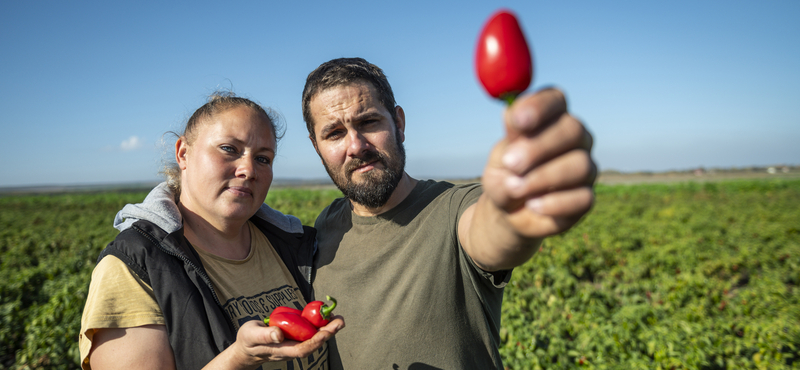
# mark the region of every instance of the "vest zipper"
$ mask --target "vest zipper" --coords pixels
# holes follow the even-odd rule
[[[208,287],[211,291],[215,301],[220,307],[222,306],[218,297],[213,287],[213,285],[209,277],[202,268],[200,268],[190,260],[184,254],[175,252],[167,248],[160,242],[156,240],[149,234],[142,229],[136,226],[131,226],[133,227],[154,244],[158,246],[163,252],[167,254],[181,259],[185,263],[194,268],[204,281]]]

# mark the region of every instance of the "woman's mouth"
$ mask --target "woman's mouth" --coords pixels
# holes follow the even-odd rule
[[[227,190],[234,194],[236,196],[244,197],[245,196],[252,196],[253,193],[252,190],[246,187],[240,186],[232,186],[227,188]]]

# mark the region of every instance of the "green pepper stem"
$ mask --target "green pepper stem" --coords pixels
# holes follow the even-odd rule
[[[269,325],[269,321],[270,321],[269,317],[268,317],[263,320],[266,325]]]
[[[506,94],[501,97],[502,100],[506,102],[507,106],[511,106],[515,100],[515,99],[517,96],[517,94]]]
[[[325,319],[329,319],[331,311],[336,307],[337,303],[336,299],[333,298],[329,296],[326,296],[326,299],[332,302],[332,306],[323,305],[320,310],[321,316]]]

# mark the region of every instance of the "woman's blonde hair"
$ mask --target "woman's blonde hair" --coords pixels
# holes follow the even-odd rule
[[[264,108],[259,104],[249,99],[237,96],[234,93],[225,91],[221,92],[219,91],[210,95],[207,102],[195,111],[187,121],[181,133],[171,132],[166,133],[174,135],[178,138],[183,138],[188,145],[191,145],[196,137],[198,127],[207,122],[211,118],[220,113],[236,107],[248,107],[268,118],[276,143],[282,138],[284,132],[281,123],[281,118],[279,114],[270,108]],[[161,172],[165,177],[168,185],[175,197],[176,201],[179,199],[181,190],[181,171],[178,165],[174,160],[174,151],[167,162],[166,160]]]

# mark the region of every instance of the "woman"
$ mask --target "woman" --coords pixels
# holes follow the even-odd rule
[[[80,342],[83,369],[163,369],[180,368],[250,369],[325,368],[327,359],[326,341],[345,325],[342,317],[336,317],[312,338],[302,343],[285,340],[280,329],[265,326],[262,320],[277,306],[301,307],[311,300],[310,269],[314,248],[315,230],[302,226],[296,218],[283,215],[263,204],[273,178],[272,163],[275,156],[278,136],[274,118],[260,106],[249,100],[228,94],[214,96],[193,114],[175,145],[176,168],[166,171],[169,182],[159,185],[140,205],[128,205],[118,215],[114,225],[123,231],[102,252],[94,271],[82,319]]]

